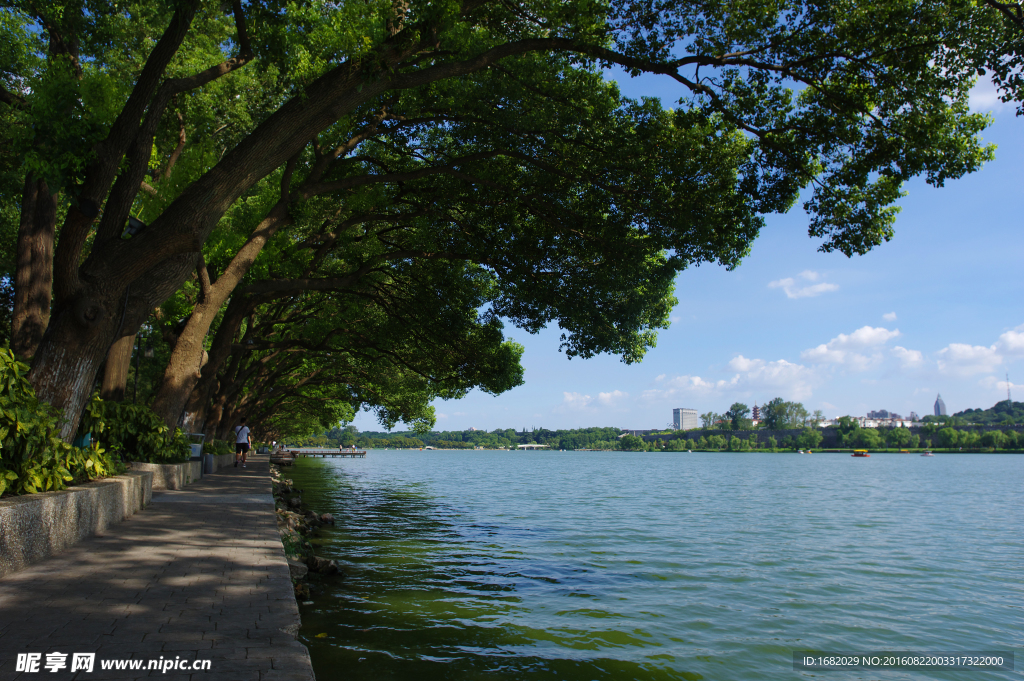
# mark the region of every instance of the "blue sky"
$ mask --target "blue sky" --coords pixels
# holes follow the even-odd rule
[[[549,329],[534,336],[510,327],[507,334],[524,345],[525,385],[496,397],[476,391],[461,400],[435,403],[438,430],[608,426],[637,429],[666,427],[676,406],[723,412],[735,401],[761,404],[777,396],[802,402],[810,411],[821,409],[828,417],[885,409],[903,414],[930,414],[937,393],[941,393],[950,412],[989,406],[1006,397],[1006,371],[1016,400],[1024,402],[1024,284],[1021,273],[1024,256],[1021,197],[1024,184],[1024,118],[1017,118],[1012,107],[998,103],[990,87],[980,83],[971,101],[978,111],[991,111],[995,121],[982,137],[998,146],[995,159],[979,172],[936,190],[918,179],[908,184],[894,239],[864,256],[819,253],[818,243],[807,236],[807,215],[798,207],[785,216],[770,216],[749,257],[733,272],[709,265],[679,275],[672,324],[641,364],[627,365],[610,356],[571,361],[558,352],[558,329]],[[666,77],[618,78],[626,96],[654,95],[673,103],[681,94]],[[374,419],[363,412],[353,423],[361,430],[381,430]]]

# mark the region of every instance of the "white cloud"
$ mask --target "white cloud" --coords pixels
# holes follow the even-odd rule
[[[782,288],[788,298],[792,299],[817,296],[827,292],[838,290],[838,285],[824,282],[801,287],[794,278],[785,278],[771,282],[767,285],[771,288]],[[813,282],[820,280],[821,276],[818,272],[806,270],[798,275],[802,279]]]
[[[447,419],[449,418],[447,414],[443,413],[436,413],[436,418],[441,419]]]
[[[749,371],[762,365],[763,365],[763,360],[754,360],[745,358],[742,355],[738,355],[729,362],[730,369],[741,372]]]
[[[1024,325],[1020,325],[1014,329],[1001,334],[995,346],[999,351],[1009,355],[1024,355]]]
[[[922,352],[915,350],[909,350],[900,346],[896,346],[891,349],[891,354],[899,360],[903,368],[915,368],[922,365],[924,360]]]
[[[586,395],[576,392],[563,392],[563,406],[571,410],[582,410],[587,408],[592,402],[592,398],[590,395]]]
[[[664,382],[665,388],[645,391],[640,398],[646,401],[658,401],[696,396],[722,396],[777,395],[789,399],[803,399],[811,395],[818,376],[808,367],[783,360],[767,361],[760,359],[751,359],[738,355],[729,362],[729,368],[736,372],[730,379],[706,380],[698,376],[681,375]]]
[[[957,343],[953,343],[939,351],[938,367],[942,372],[964,376],[970,376],[982,373],[992,373],[1002,362],[1002,356],[998,353],[996,345],[988,347]]]
[[[894,312],[890,312],[882,315],[883,320],[888,321],[895,321],[897,318],[897,314]]]
[[[607,406],[612,406],[613,403],[618,401],[623,398],[628,397],[628,393],[617,390],[610,392],[600,392],[598,395],[598,401]]]
[[[1000,100],[998,91],[996,87],[988,76],[980,77],[970,92],[969,97],[969,106],[973,111],[980,112],[998,112],[1010,105]]]
[[[840,334],[827,343],[806,350],[801,353],[801,358],[817,364],[839,364],[847,366],[856,371],[864,371],[882,360],[882,355],[877,352],[868,355],[863,352],[873,349],[900,335],[899,330],[889,330],[882,327],[864,326],[850,334]]]
[[[682,318],[679,316],[672,316],[671,315],[670,320],[672,323],[676,323],[680,322]]]

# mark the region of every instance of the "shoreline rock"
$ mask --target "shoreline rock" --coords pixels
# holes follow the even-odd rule
[[[301,601],[309,600],[311,596],[310,579],[331,576],[342,579],[346,576],[334,560],[316,556],[312,545],[307,538],[313,535],[316,529],[323,525],[334,525],[334,518],[330,513],[319,514],[311,509],[303,510],[301,490],[294,487],[292,481],[282,478],[277,466],[271,465],[272,490],[275,501],[278,528],[289,565],[296,598]]]

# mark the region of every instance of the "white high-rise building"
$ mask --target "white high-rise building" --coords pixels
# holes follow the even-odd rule
[[[699,427],[699,416],[696,409],[682,408],[677,408],[673,410],[673,421],[674,429],[679,430],[687,430]]]
[[[941,397],[941,394],[938,394],[934,406],[934,415],[939,416],[943,416],[947,415],[946,405],[945,404]]]

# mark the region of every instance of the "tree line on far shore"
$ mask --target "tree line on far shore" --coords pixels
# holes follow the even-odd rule
[[[800,449],[811,450],[822,447],[825,428],[804,427],[792,434],[764,437],[756,430],[734,435],[708,431],[670,431],[645,437],[622,433],[620,428],[602,427],[561,430],[538,429],[518,431],[513,429],[413,432],[362,432],[350,425],[335,428],[319,436],[291,438],[285,442],[292,446],[323,447],[355,447],[359,449],[418,449],[428,447],[440,449],[513,449],[520,444],[543,444],[554,450],[687,451],[794,451]],[[978,432],[925,423],[916,433],[907,428],[861,428],[855,419],[841,416],[836,426],[835,446],[842,448],[885,449],[943,449],[973,451],[1016,451],[1024,448],[1024,434],[1011,430]]]

